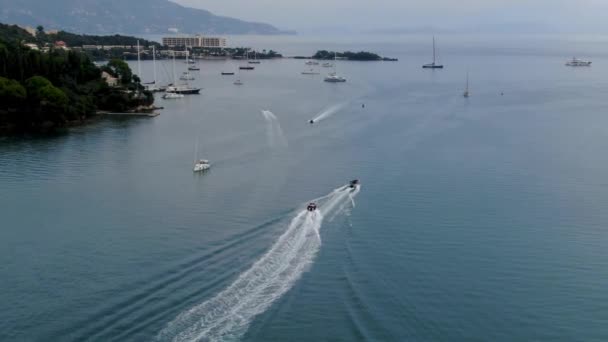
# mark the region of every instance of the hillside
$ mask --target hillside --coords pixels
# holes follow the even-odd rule
[[[79,33],[100,34],[126,33],[131,34],[166,34],[170,28],[176,28],[182,33],[233,34],[280,34],[284,32],[269,24],[249,22],[227,17],[216,16],[208,11],[184,7],[175,3],[165,0],[55,0],[51,1],[29,0],[0,0],[0,21],[11,24],[28,25],[34,27],[41,25],[48,29],[56,29]]]

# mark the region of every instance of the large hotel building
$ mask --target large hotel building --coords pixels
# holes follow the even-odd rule
[[[185,37],[187,36],[179,37],[163,37],[162,40],[163,45],[169,47],[192,47],[215,48],[221,48],[226,47],[226,39],[219,37],[214,37],[195,35],[197,36]]]

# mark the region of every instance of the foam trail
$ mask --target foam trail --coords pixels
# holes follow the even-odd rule
[[[278,120],[275,114],[270,111],[266,110],[262,110],[261,112],[267,124],[267,136],[268,142],[271,147],[279,147],[283,148],[289,145]]]
[[[343,103],[339,103],[341,104],[336,104],[329,107],[323,110],[319,113],[311,120],[315,123],[325,119],[333,115],[343,108],[347,104]]]
[[[318,210],[314,212],[302,210],[294,217],[285,231],[264,255],[259,258],[249,269],[244,272],[229,286],[213,297],[180,314],[157,335],[157,341],[229,341],[239,339],[246,331],[254,317],[266,311],[272,303],[288,291],[312,263],[321,245],[320,230],[324,215],[340,213],[345,203],[349,203],[358,192],[358,187],[353,191],[347,187],[342,187],[335,190],[328,195],[314,200],[318,205]]]

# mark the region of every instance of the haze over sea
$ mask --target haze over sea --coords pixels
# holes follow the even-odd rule
[[[240,72],[241,87],[219,72],[239,69],[236,61],[203,61],[193,83],[204,88],[201,95],[170,101],[157,98],[157,104],[166,107],[157,118],[106,119],[53,136],[0,138],[0,304],[0,341],[9,341],[437,341],[608,341],[608,185],[607,46],[605,36],[481,36],[447,35],[437,37],[439,59],[447,69],[433,71],[420,68],[431,59],[431,36],[411,36],[313,37],[231,37],[228,43],[276,50],[287,55],[312,55],[317,49],[373,51],[400,62],[337,62],[338,72],[349,80],[342,84],[323,83],[322,76],[300,75],[307,68],[302,60],[285,59],[261,62],[253,72]],[[192,174],[195,140],[199,139],[198,157],[210,159],[214,167],[206,174]],[[574,55],[594,61],[590,68],[568,68],[563,63]],[[158,74],[163,81],[171,79],[171,61],[159,61]],[[363,182],[358,194],[338,188],[357,177]],[[320,211],[313,216],[301,213],[310,200],[319,201]],[[152,80],[152,62],[142,62],[143,81]],[[462,98],[467,69],[470,75],[472,98]],[[311,126],[307,121],[320,115],[323,119]]]

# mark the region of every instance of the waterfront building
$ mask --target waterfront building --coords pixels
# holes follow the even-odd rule
[[[164,46],[171,47],[192,47],[215,48],[221,48],[226,47],[226,39],[221,37],[214,37],[208,36],[197,35],[193,36],[166,37],[162,37],[162,42]]]

